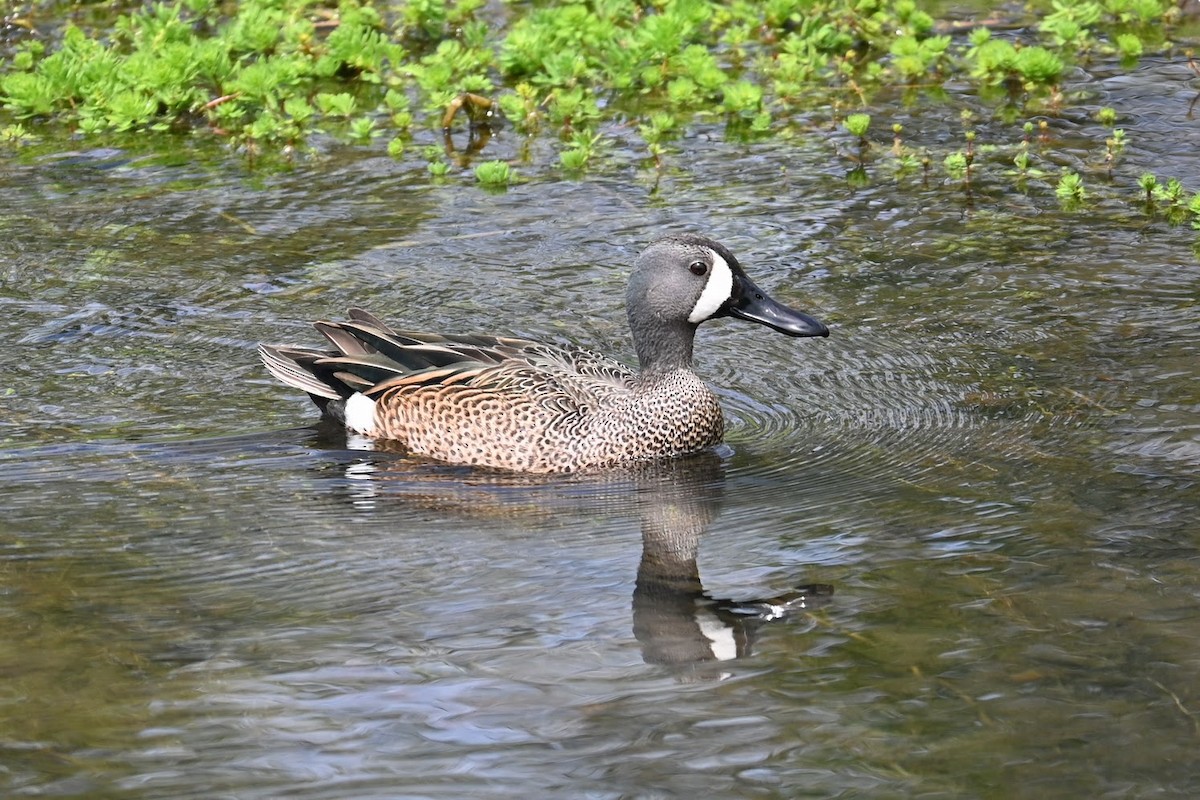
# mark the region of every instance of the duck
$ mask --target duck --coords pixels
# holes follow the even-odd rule
[[[650,243],[635,259],[626,290],[627,318],[639,366],[636,370],[610,357],[582,347],[492,335],[427,333],[393,328],[368,311],[352,307],[345,322],[319,321],[313,325],[329,344],[322,348],[263,344],[258,352],[268,372],[286,385],[306,392],[324,415],[353,433],[435,461],[522,473],[566,473],[681,456],[710,448],[722,442],[726,426],[716,393],[693,371],[694,338],[700,324],[727,317],[754,323],[791,337],[826,337],[830,329],[816,318],[774,300],[748,277],[738,260],[725,246],[701,234],[666,236]]]

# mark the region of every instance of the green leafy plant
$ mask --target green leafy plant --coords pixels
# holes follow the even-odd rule
[[[1155,189],[1159,188],[1157,178],[1153,173],[1147,172],[1139,176],[1138,183],[1144,194],[1144,202],[1149,206],[1153,206]]]
[[[569,171],[580,171],[584,169],[595,154],[596,147],[600,139],[599,135],[586,131],[577,131],[571,138],[568,148],[560,152],[560,163],[563,168]]]
[[[722,100],[722,107],[726,114],[735,119],[753,119],[762,109],[764,93],[762,88],[748,81],[743,80],[730,83],[725,87]]]
[[[520,135],[551,135],[573,142],[565,147],[525,148],[522,158],[554,151],[564,169],[583,169],[593,153],[570,138],[577,132],[634,126],[657,166],[684,125],[722,123],[728,138],[805,136],[814,111],[871,106],[873,94],[898,88],[936,100],[947,78],[970,82],[1003,122],[1057,114],[1078,97],[1057,90],[1069,65],[1099,53],[1131,59],[1164,45],[1180,11],[1167,0],[1052,0],[1050,9],[1038,4],[1017,26],[1000,11],[995,30],[980,26],[961,39],[935,31],[935,19],[914,0],[771,0],[718,3],[707,0],[626,0],[500,5],[484,19],[477,17],[486,0],[416,0],[395,4],[345,0],[244,0],[238,3],[150,0],[145,4],[118,3],[109,29],[64,25],[60,31],[9,45],[0,79],[1,125],[21,124],[32,136],[57,126],[67,135],[190,133],[227,140],[249,153],[272,147],[291,151],[316,132],[365,145],[382,136],[397,155],[426,127],[436,129],[453,100],[468,92],[489,97]],[[892,133],[896,166],[945,162],[946,152],[920,158],[904,151],[898,130]],[[1109,169],[1124,147],[1124,134],[1115,129],[1105,143]],[[1114,109],[1101,109],[1096,118],[1108,128],[1120,117]],[[962,175],[969,181],[975,152],[968,141]],[[431,169],[446,175],[451,167],[439,157]],[[865,146],[865,134],[846,129]]]
[[[18,144],[30,142],[34,139],[33,135],[28,132],[23,125],[17,123],[0,128],[0,143]]]
[[[964,180],[967,178],[969,166],[965,152],[957,151],[944,156],[943,164],[948,174],[956,180]]]
[[[865,139],[871,120],[870,114],[857,113],[848,115],[843,124],[847,131],[861,141]]]
[[[376,134],[376,121],[368,117],[360,117],[351,121],[350,126],[350,134],[354,139],[368,140]]]
[[[1083,204],[1087,197],[1087,193],[1080,175],[1073,171],[1064,169],[1055,188],[1055,193],[1061,205],[1068,210],[1074,210]]]
[[[906,81],[919,78],[928,72],[941,66],[946,57],[951,40],[950,36],[937,36],[920,39],[912,34],[898,37],[891,45],[892,65]]]
[[[345,92],[335,93],[317,93],[313,100],[323,115],[335,117],[350,117],[356,109],[356,102],[352,94]]]
[[[474,174],[478,182],[486,186],[506,186],[512,181],[513,174],[507,162],[495,160],[480,163],[474,169]]]
[[[1135,64],[1141,57],[1144,50],[1142,41],[1136,34],[1130,33],[1122,33],[1117,35],[1115,43],[1124,63],[1128,66]]]
[[[665,143],[674,137],[677,133],[679,122],[675,117],[669,114],[660,112],[652,115],[646,124],[639,125],[638,130],[640,134],[645,141],[650,154],[654,157],[656,165],[662,166],[662,156],[665,152]]]

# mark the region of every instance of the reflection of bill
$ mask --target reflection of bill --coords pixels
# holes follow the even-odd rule
[[[643,535],[643,550],[633,597],[633,629],[647,663],[683,669],[701,676],[704,666],[750,655],[757,629],[768,622],[797,615],[830,602],[834,587],[826,584],[804,585],[770,598],[741,601],[712,597],[703,588],[697,565],[700,538],[719,511],[723,475],[720,458],[713,453],[703,453],[696,456],[647,466],[639,477],[638,505]]]

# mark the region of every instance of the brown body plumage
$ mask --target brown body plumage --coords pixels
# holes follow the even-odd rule
[[[658,241],[642,254],[631,278],[628,300],[629,318],[642,369],[637,372],[589,350],[493,336],[448,336],[394,330],[369,313],[353,308],[346,323],[318,322],[315,326],[336,348],[327,350],[265,345],[259,350],[269,371],[285,383],[306,390],[327,415],[368,436],[400,442],[410,451],[448,462],[530,472],[569,471],[694,452],[721,442],[725,426],[717,397],[691,370],[692,341],[697,324],[707,318],[729,315],[757,321],[794,336],[826,335],[826,329],[815,320],[771,301],[749,281],[731,254],[720,245],[701,237],[683,237]]]

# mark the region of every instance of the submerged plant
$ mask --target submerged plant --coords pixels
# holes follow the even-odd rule
[[[33,140],[33,135],[29,133],[25,127],[19,123],[17,123],[0,128],[0,142],[15,144],[25,143]]]

